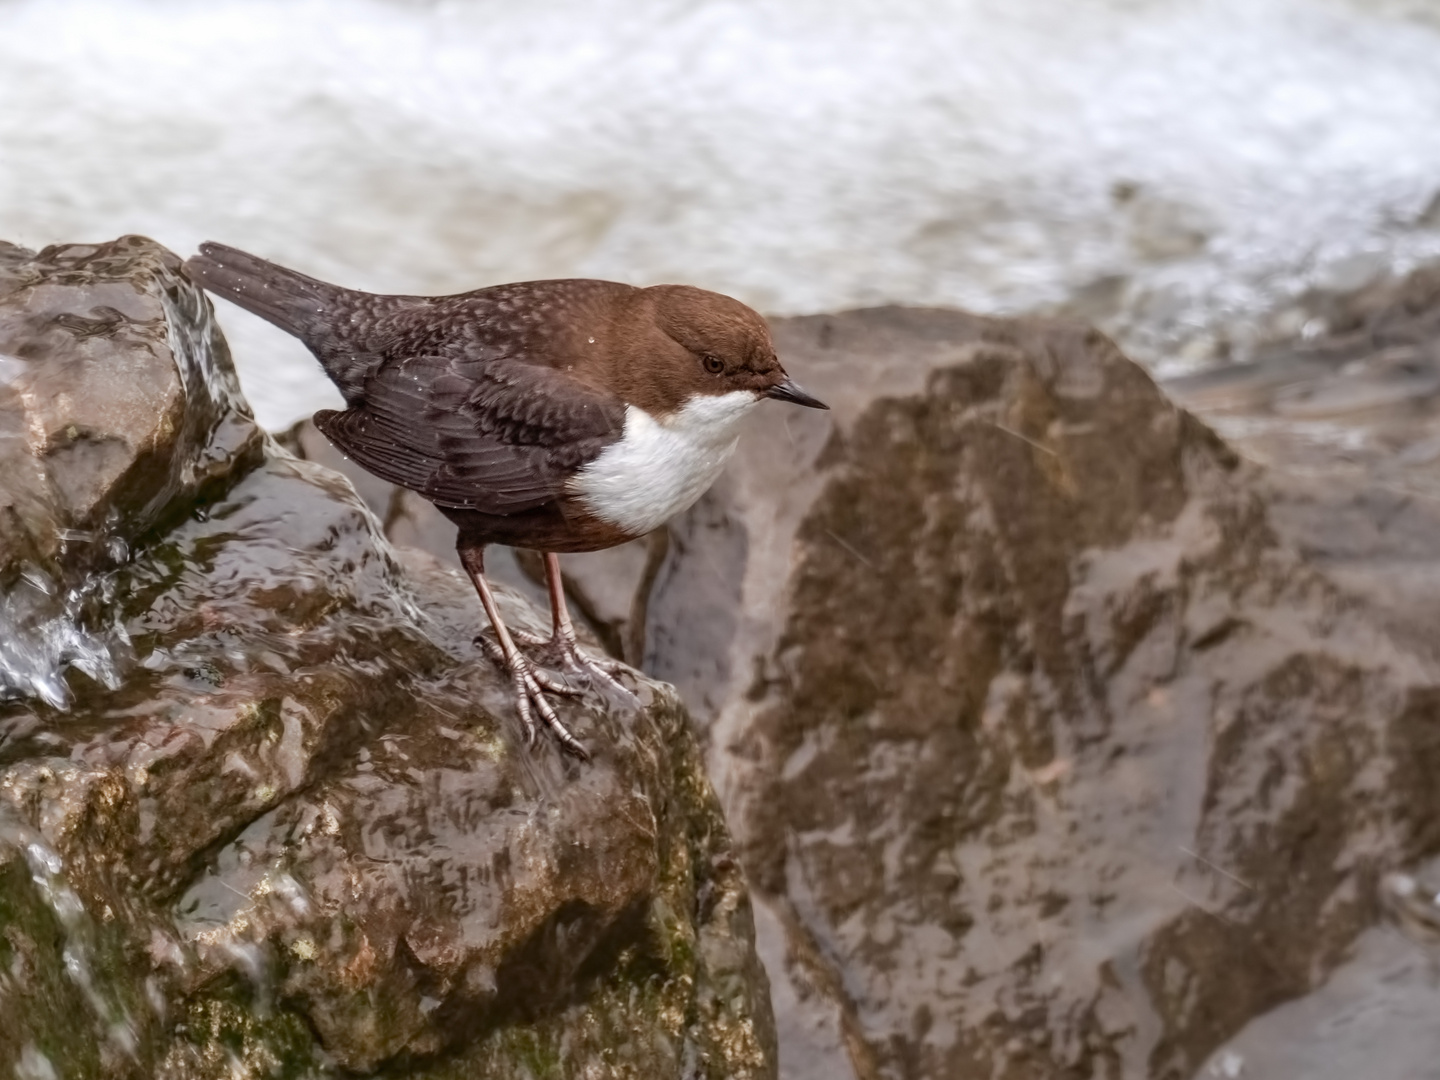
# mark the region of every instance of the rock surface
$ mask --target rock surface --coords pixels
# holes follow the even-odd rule
[[[930,363],[921,393],[878,397],[840,419],[814,464],[821,489],[797,517],[788,603],[749,666],[755,675],[719,716],[713,732],[748,869],[783,931],[794,996],[826,1001],[856,1076],[1193,1076],[1216,1046],[1255,1016],[1316,986],[1376,919],[1379,874],[1435,850],[1440,703],[1433,651],[1400,638],[1276,534],[1265,477],[1162,396],[1146,376],[1099,336],[1059,324],[998,323],[941,313],[879,312],[790,324],[787,356],[826,371],[825,335],[850,365],[881,364],[903,334]]]
[[[712,730],[712,758],[760,898],[783,1046],[799,1037],[841,1048],[855,1076],[1189,1076],[1237,1061],[1209,1056],[1249,1021],[1318,987],[1375,930],[1380,873],[1434,854],[1440,719],[1433,615],[1413,606],[1402,625],[1376,575],[1403,545],[1415,566],[1436,564],[1440,514],[1341,478],[1307,486],[1245,462],[1167,400],[1103,340],[1060,324],[997,323],[945,313],[881,311],[787,323],[780,342],[792,365],[840,403],[836,426],[783,483],[815,478],[798,507],[770,493],[785,444],[756,448],[732,475],[733,520],[792,523],[753,552],[741,618],[749,621],[732,668],[755,676],[733,686]],[[1354,554],[1347,573],[1320,549]]]
[[[1305,332],[1271,341],[1246,362],[1227,365],[1168,382],[1167,391],[1201,415],[1249,455],[1294,475],[1357,480],[1434,497],[1440,493],[1440,320],[1440,267],[1429,267],[1400,279],[1380,281],[1351,295],[1312,295],[1295,309]]]
[[[459,573],[418,552],[395,552],[343,477],[282,451],[247,420],[207,304],[168,252],[140,238],[31,254],[7,247],[0,271],[0,419],[6,439],[4,595],[75,596],[6,632],[87,641],[90,654],[28,648],[0,706],[0,1073],[22,1077],[313,1077],[380,1073],[418,1077],[774,1077],[774,1030],[745,884],[682,706],[669,688],[637,678],[639,704],[590,694],[561,706],[596,757],[583,767],[548,746],[525,750],[504,681],[472,645],[480,611]],[[516,624],[544,629],[535,611],[508,592],[501,601]],[[95,468],[66,464],[70,446]]]
[[[1349,294],[1316,294],[1301,298],[1287,321],[1305,332],[1277,335],[1253,359],[1168,383],[1166,389],[1216,427],[1242,453],[1271,467],[1264,478],[1270,519],[1278,532],[1348,597],[1423,657],[1432,655],[1440,609],[1440,446],[1440,272],[1431,266],[1404,277],[1381,280]],[[1434,1026],[1440,939],[1440,864],[1432,856],[1382,877],[1378,897],[1388,919],[1362,934],[1341,966],[1315,992],[1258,1017],[1212,1055],[1205,1076],[1304,1076],[1313,1080],[1346,1080],[1357,1075],[1397,1080],[1433,1073],[1440,1045]]]

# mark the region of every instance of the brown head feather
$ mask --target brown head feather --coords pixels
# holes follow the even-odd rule
[[[760,393],[785,381],[786,375],[778,360],[767,325],[757,312],[731,297],[685,285],[660,285],[636,291],[616,314],[606,341],[608,382],[625,400],[656,416],[671,415],[697,394],[716,395],[743,389]]]

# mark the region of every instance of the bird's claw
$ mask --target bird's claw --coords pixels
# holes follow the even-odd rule
[[[564,750],[585,761],[591,760],[589,753],[558,716],[544,695],[546,691],[568,696],[578,696],[582,691],[562,682],[536,667],[532,660],[517,651],[512,659],[506,657],[505,652],[497,642],[483,635],[475,638],[491,660],[509,673],[515,690],[517,709],[524,727],[527,746],[534,748],[537,740],[537,728],[532,712],[538,712],[543,721],[560,743]]]
[[[527,632],[511,630],[512,636],[530,649],[538,663],[589,677],[630,698],[634,698],[634,693],[617,680],[619,676],[631,670],[622,662],[606,657],[593,657],[583,652],[574,636],[557,633],[547,638]]]

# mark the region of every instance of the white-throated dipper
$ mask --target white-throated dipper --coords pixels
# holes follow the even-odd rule
[[[574,692],[541,670],[516,643],[539,647],[542,660],[612,682],[621,665],[581,653],[565,603],[557,553],[599,550],[647,534],[693,504],[716,478],[737,443],[739,423],[763,397],[826,409],[789,378],[778,360],[765,322],[755,311],[730,297],[681,284],[641,288],[603,280],[563,279],[506,284],[445,297],[377,295],[330,285],[225,245],[206,242],[186,266],[204,287],[301,339],[345,397],[346,409],[315,413],[316,427],[346,455],[379,477],[422,494],[458,526],[457,551],[493,627],[496,640],[477,639],[512,678],[528,742],[534,742],[533,706],[566,750],[589,757],[543,695]],[[543,552],[554,629],[548,642],[506,629],[484,574],[483,551],[494,542]]]

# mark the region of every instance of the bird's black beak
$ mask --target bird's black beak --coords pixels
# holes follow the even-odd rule
[[[790,378],[786,377],[782,382],[770,387],[764,391],[765,396],[778,400],[784,401],[807,407],[828,410],[829,406],[820,401],[803,390]]]

